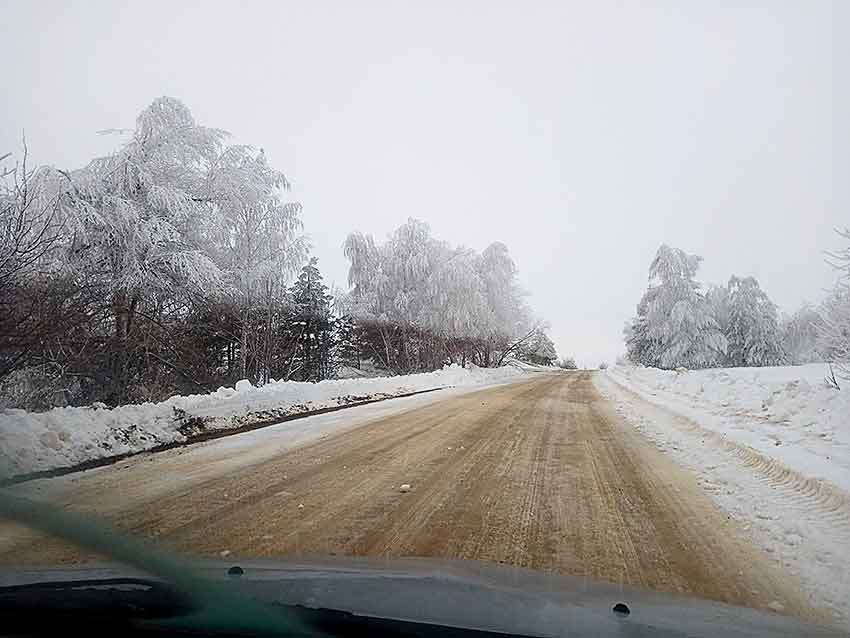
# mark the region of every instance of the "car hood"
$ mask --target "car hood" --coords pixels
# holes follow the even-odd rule
[[[222,583],[257,601],[343,611],[357,615],[462,628],[535,636],[612,636],[707,637],[848,636],[841,630],[807,624],[790,617],[681,596],[658,593],[596,581],[474,561],[322,557],[271,561],[208,561],[193,563],[194,571],[205,580]],[[151,578],[138,570],[111,564],[94,564],[64,568],[17,568],[0,570],[0,587],[41,583],[133,578]],[[618,614],[613,610],[617,604],[626,606]],[[228,574],[228,570],[243,572],[237,576]]]

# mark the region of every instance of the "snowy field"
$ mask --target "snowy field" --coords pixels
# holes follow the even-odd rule
[[[533,366],[515,364],[497,369],[465,369],[454,365],[435,372],[406,376],[329,380],[317,383],[277,382],[254,388],[248,381],[240,381],[235,388],[222,387],[210,394],[172,397],[163,402],[121,406],[113,409],[99,409],[95,407],[64,407],[38,413],[15,410],[0,410],[0,477],[73,466],[82,462],[147,450],[163,444],[185,441],[193,435],[203,431],[239,428],[254,423],[359,401],[393,396],[444,387],[474,387],[514,381],[523,378]]]
[[[799,578],[815,604],[826,605],[850,628],[850,615],[844,606],[850,598],[850,469],[850,387],[839,392],[825,384],[825,364],[790,367],[721,369],[681,372],[618,366],[595,378],[601,393],[614,401],[620,414],[664,451],[695,473],[704,490],[739,524],[741,529],[784,569]]]

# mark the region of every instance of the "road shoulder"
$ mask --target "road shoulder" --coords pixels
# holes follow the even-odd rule
[[[824,606],[843,627],[850,628],[850,620],[844,607],[850,596],[850,555],[845,551],[850,544],[850,517],[843,498],[837,498],[817,483],[763,458],[758,453],[714,432],[703,429],[695,422],[666,408],[650,403],[604,374],[596,374],[594,381],[601,394],[606,397],[624,422],[636,433],[647,440],[663,455],[691,473],[699,490],[734,524],[741,537],[747,540],[774,569],[799,582],[810,603]]]

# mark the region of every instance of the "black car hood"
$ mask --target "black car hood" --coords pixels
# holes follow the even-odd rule
[[[211,581],[225,582],[227,587],[261,602],[346,611],[356,615],[529,636],[609,636],[708,637],[847,636],[846,631],[811,625],[786,616],[685,597],[651,592],[578,578],[472,561],[410,559],[340,558],[333,557],[279,561],[200,562],[194,565],[196,573]],[[62,568],[21,568],[0,570],[0,588],[37,583],[103,580],[123,578],[150,578],[138,570],[107,564]],[[229,568],[239,565],[241,575],[228,575]]]

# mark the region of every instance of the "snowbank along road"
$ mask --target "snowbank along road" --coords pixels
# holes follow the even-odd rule
[[[59,490],[47,480],[17,487],[26,494],[51,493],[73,508],[101,512],[131,534],[155,538],[167,547],[190,555],[240,557],[319,554],[440,557],[478,559],[590,577],[786,613],[818,622],[831,622],[826,612],[810,606],[793,576],[781,571],[747,541],[735,522],[712,502],[693,477],[621,419],[613,405],[599,395],[588,372],[541,375],[521,382],[412,404],[408,410],[367,419],[354,426],[239,467],[227,463],[181,483],[179,475],[162,482],[163,473],[179,471],[176,454],[147,456],[79,476]],[[17,532],[5,524],[0,559],[3,563],[71,562],[95,558],[60,542]],[[269,446],[274,429],[247,434],[253,446]],[[147,475],[160,487],[147,493],[139,485]],[[239,439],[241,435],[202,445],[209,450]]]
[[[848,451],[850,405],[845,394],[825,386],[817,377],[823,366],[708,370],[678,374],[651,369],[621,368],[593,376],[596,386],[633,428],[695,477],[703,491],[742,528],[749,540],[783,571],[798,577],[811,599],[830,609],[846,628],[850,628],[850,615],[846,604],[850,597],[850,512],[850,455]]]

